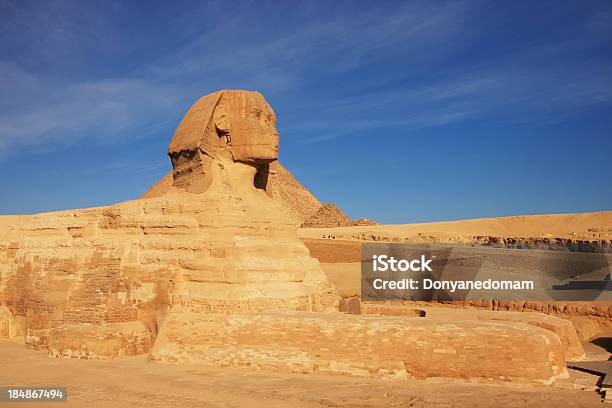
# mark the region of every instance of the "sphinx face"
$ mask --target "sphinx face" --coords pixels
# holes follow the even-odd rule
[[[224,91],[214,114],[215,125],[220,136],[226,138],[235,161],[250,163],[268,163],[277,159],[279,138],[276,126],[276,118],[273,111],[260,93],[256,92],[234,91]]]

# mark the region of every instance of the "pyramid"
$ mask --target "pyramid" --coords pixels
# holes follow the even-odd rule
[[[336,227],[341,227],[350,226],[352,222],[349,217],[340,210],[337,206],[330,202],[321,207],[309,218],[300,227],[309,228]]]
[[[290,216],[295,226],[298,227],[305,221],[316,213],[322,206],[321,202],[293,176],[293,174],[288,170],[277,160],[269,164],[269,173],[266,191],[268,195],[281,204]],[[173,180],[172,171],[171,171],[145,192],[140,198],[152,198],[162,196],[172,189]]]

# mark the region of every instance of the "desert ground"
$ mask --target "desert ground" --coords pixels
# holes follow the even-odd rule
[[[489,385],[442,381],[390,381],[331,376],[248,371],[234,368],[220,368],[195,365],[159,364],[147,362],[146,355],[119,360],[101,361],[68,360],[49,358],[45,352],[26,351],[20,342],[0,339],[0,385],[68,386],[68,401],[57,405],[69,407],[256,407],[437,407],[552,407],[567,406],[569,400],[572,407],[601,407],[601,396],[594,390],[598,376],[572,371],[571,378],[555,387],[518,387],[514,385]],[[607,351],[592,343],[588,349],[593,356],[601,357]],[[16,407],[38,407],[42,404],[14,403]]]
[[[332,236],[336,239],[346,239],[350,240],[361,239],[392,239],[411,240],[428,239],[440,242],[453,242],[481,236],[497,236],[507,238],[550,238],[596,240],[612,240],[612,211],[588,213],[574,214],[555,214],[520,216],[425,223],[407,224],[393,224],[341,227],[323,228],[301,228],[298,235],[302,238],[319,238]]]

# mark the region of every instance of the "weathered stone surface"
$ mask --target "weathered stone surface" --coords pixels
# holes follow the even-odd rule
[[[307,189],[278,161],[270,163],[270,174],[266,190],[271,197],[282,204],[294,221],[297,228],[306,220],[315,214],[322,206],[321,202]]]
[[[301,227],[306,228],[340,227],[349,226],[351,225],[351,219],[336,206],[332,203],[327,203],[319,208],[316,213],[315,213],[302,224]]]
[[[50,330],[47,336],[48,351],[51,356],[61,358],[100,359],[104,360],[146,353],[150,350],[152,343],[152,334],[141,322],[129,322],[127,323],[117,323],[98,325],[89,324],[67,325]]]
[[[141,321],[154,336],[161,323],[159,316],[176,305],[201,313],[243,313],[273,309],[320,310],[333,304],[335,298],[325,276],[306,248],[297,238],[293,223],[280,204],[265,193],[268,164],[277,158],[278,142],[274,113],[259,93],[246,91],[221,91],[196,101],[180,124],[168,149],[173,166],[172,186],[167,178],[164,194],[105,207],[22,216],[0,216],[0,302],[7,307],[14,318],[22,317],[21,331],[61,329],[72,330],[76,339],[80,336],[90,337],[89,332],[74,329],[79,326]]]
[[[6,306],[0,306],[0,338],[12,338],[17,337],[21,334],[21,330],[20,326],[15,318],[10,311]]]
[[[362,302],[357,312],[352,309],[347,308],[347,313],[359,313],[365,315],[410,316],[420,316],[435,320],[441,320],[448,319],[456,322],[470,320],[504,321],[511,322],[519,322],[546,329],[556,334],[559,338],[564,351],[564,355],[567,360],[578,360],[584,358],[585,354],[581,341],[571,321],[540,313],[528,312],[501,312],[485,310],[452,308],[420,307],[416,308],[409,305],[386,303]],[[355,303],[358,298],[351,298],[340,303]]]
[[[536,312],[555,316],[573,322],[579,338],[583,341],[589,340],[612,327],[612,302],[606,300],[584,301],[577,301],[489,299],[469,299],[464,301],[434,302],[410,302],[412,307],[419,308],[427,306],[434,306],[458,308],[467,308],[472,311],[479,309],[484,309],[499,312]],[[309,249],[312,256],[320,261],[325,272],[334,284],[341,297],[360,296],[360,248],[363,240],[348,240],[346,236],[341,234],[335,235],[336,229],[323,230],[325,238],[301,238]],[[568,251],[518,251],[506,248],[499,253],[501,259],[506,256],[507,264],[517,262],[517,257],[525,259],[532,256],[545,260],[537,263],[526,264],[525,270],[531,270],[534,276],[538,276],[538,269],[545,265],[559,264],[553,271],[557,273],[563,270],[571,273],[576,270],[571,265],[579,265],[581,261],[592,255],[583,253],[575,253]],[[412,242],[410,238],[399,236],[385,237],[381,242]],[[378,240],[380,237],[373,235],[364,239],[366,241]],[[491,248],[482,248],[483,251],[498,251]],[[473,250],[480,250],[478,246]],[[608,253],[608,259],[612,259]]]
[[[265,189],[268,195],[281,204],[292,220],[295,227],[298,227],[320,209],[322,205],[320,201],[294,177],[292,173],[288,170],[278,161],[274,161],[269,164],[267,176],[267,183]],[[161,196],[171,191],[173,184],[173,173],[171,170],[169,173],[143,194],[140,198],[152,198]],[[359,223],[368,221],[358,220]]]
[[[287,313],[270,313],[249,315],[208,315],[172,312],[168,316],[151,354],[152,361],[199,363],[226,366],[241,366],[258,369],[277,370],[306,373],[321,373],[396,379],[450,378],[477,381],[509,381],[546,384],[567,376],[562,346],[558,336],[551,331],[525,324],[513,322],[436,320],[416,318],[398,318],[337,314]]]
[[[376,221],[368,219],[369,218],[361,218],[351,222],[351,226],[367,226],[378,225],[378,223]]]

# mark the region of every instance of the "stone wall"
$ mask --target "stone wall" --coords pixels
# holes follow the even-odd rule
[[[258,369],[400,379],[448,378],[484,382],[512,381],[537,384],[549,384],[567,375],[563,347],[557,335],[551,331],[520,322],[462,321],[349,315],[340,313],[315,314],[309,313],[268,313],[247,315],[204,315],[184,312],[169,314],[151,353],[152,361],[201,363],[222,366],[241,366]]]
[[[342,300],[341,304],[347,313],[369,315],[392,316],[417,316],[435,320],[451,320],[455,322],[481,320],[503,322],[520,322],[548,330],[556,334],[560,339],[564,352],[565,359],[569,361],[582,359],[585,355],[584,349],[574,326],[570,321],[553,316],[531,312],[500,312],[485,310],[439,308],[423,306],[416,307],[409,305],[397,304],[393,302],[385,303],[361,302],[356,298]]]
[[[145,326],[138,322],[122,323],[96,325],[85,324],[75,325],[66,325],[49,331],[46,338],[49,355],[58,358],[70,358],[103,360],[148,353],[153,342],[152,336]]]
[[[16,320],[10,311],[6,306],[0,306],[0,338],[13,338],[18,336],[21,332],[20,328]]]

